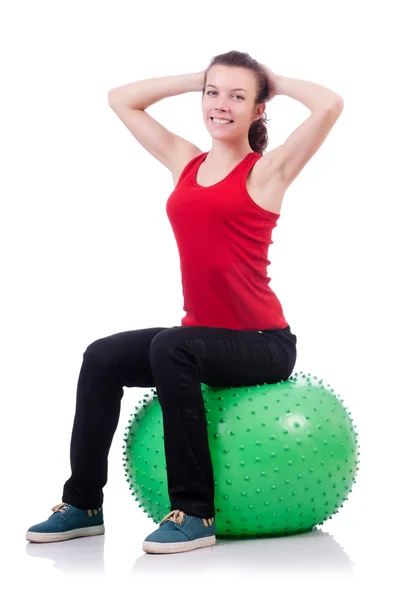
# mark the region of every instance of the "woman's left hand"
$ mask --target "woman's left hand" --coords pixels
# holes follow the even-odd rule
[[[266,100],[268,102],[273,99],[273,98],[278,92],[277,88],[278,84],[278,80],[279,76],[277,75],[269,69],[266,65],[262,64],[261,65],[265,73],[268,83],[269,90],[269,94]]]

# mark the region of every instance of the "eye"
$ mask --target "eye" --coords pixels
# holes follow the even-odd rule
[[[207,92],[207,96],[208,95],[212,93],[217,93],[213,90],[211,90]],[[240,95],[236,94],[234,95],[239,98],[243,99],[245,98]]]

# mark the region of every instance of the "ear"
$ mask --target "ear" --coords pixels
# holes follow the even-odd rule
[[[266,108],[266,103],[259,103],[261,104],[257,104],[255,108],[253,118],[254,116],[254,120],[260,119],[263,115],[264,112]]]

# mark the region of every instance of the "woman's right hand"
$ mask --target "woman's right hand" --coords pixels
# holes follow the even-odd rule
[[[197,72],[198,80],[198,91],[202,92],[204,85],[205,75],[206,71],[205,70],[198,73]]]

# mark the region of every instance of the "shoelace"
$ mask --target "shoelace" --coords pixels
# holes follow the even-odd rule
[[[160,525],[164,523],[165,521],[169,520],[174,522],[179,525],[182,522],[186,515],[182,510],[173,510],[164,517],[160,523]]]
[[[65,503],[60,503],[52,508],[53,513],[60,512],[62,513],[69,509],[69,506],[66,506]]]
[[[186,516],[186,512],[185,514],[182,510],[176,510],[172,511],[165,516],[160,523],[160,525],[164,523],[165,521],[169,520],[174,522],[179,525],[180,525]],[[202,520],[205,526],[208,527],[213,524],[214,520],[214,517],[206,519],[207,518],[202,518]]]

